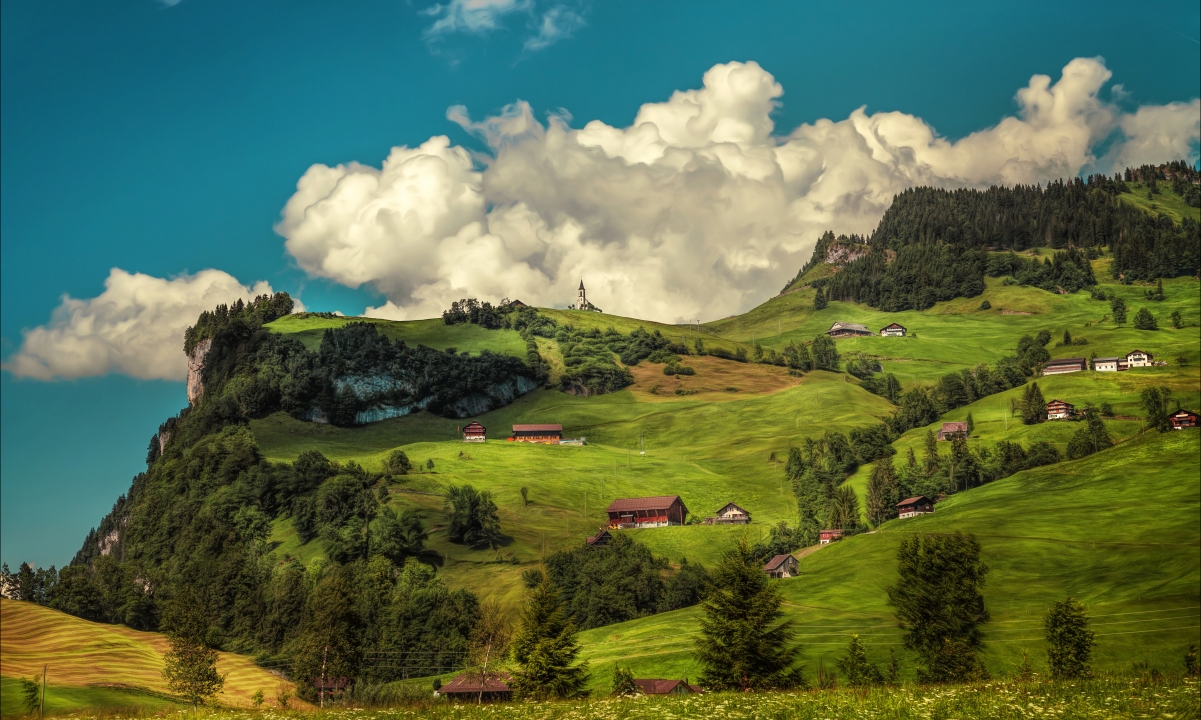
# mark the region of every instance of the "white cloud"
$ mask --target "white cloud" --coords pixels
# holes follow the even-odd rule
[[[384,293],[388,301],[368,314],[399,318],[430,317],[464,295],[493,300],[506,296],[543,306],[572,301],[581,276],[593,301],[607,311],[667,321],[716,317],[745,310],[771,296],[804,262],[822,231],[870,233],[897,192],[918,184],[952,187],[1043,182],[1118,162],[1158,162],[1179,157],[1198,141],[1197,103],[1144,107],[1127,114],[1097,95],[1112,74],[1099,58],[1070,61],[1057,81],[1039,74],[1017,92],[1018,114],[954,142],[939,136],[921,118],[901,112],[866,113],[861,107],[842,120],[822,119],[777,135],[771,115],[784,89],[756,62],[719,64],[705,73],[701,89],[677,91],[665,102],[643,104],[631,125],[622,129],[595,120],[575,130],[566,116],[552,116],[543,125],[522,101],[481,122],[472,122],[465,108],[451,107],[448,118],[486,140],[491,152],[477,158],[438,136],[415,148],[395,148],[379,170],[361,165],[312,166],[301,179],[276,229],[306,271],[352,286],[368,284]],[[1124,135],[1100,161],[1093,149],[1120,129]]]
[[[437,4],[422,11],[425,15],[437,18],[425,32],[427,39],[446,34],[461,32],[480,34],[496,29],[499,25],[501,18],[515,12],[529,12],[533,6],[532,0],[451,0],[445,4]]]
[[[183,337],[186,327],[193,324],[201,312],[219,304],[251,299],[257,295],[273,293],[271,287],[265,280],[246,287],[227,273],[213,269],[169,279],[158,278],[113,268],[105,282],[105,290],[95,298],[80,300],[65,295],[48,324],[24,331],[21,348],[4,363],[4,368],[16,376],[44,380],[102,375],[113,372],[145,379],[184,380],[187,374],[187,359],[183,352]]]
[[[527,51],[535,51],[540,50],[560,40],[571,37],[571,33],[585,25],[585,21],[581,15],[565,6],[557,5],[543,13],[536,26],[536,34],[525,41],[523,49]]]

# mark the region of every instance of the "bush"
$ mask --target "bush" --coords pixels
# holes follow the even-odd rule
[[[991,305],[988,300],[984,300],[979,307],[979,310],[987,310],[991,309]]]
[[[1088,619],[1081,604],[1070,597],[1065,601],[1056,602],[1045,618],[1045,633],[1048,644],[1048,661],[1054,679],[1074,679],[1086,677],[1089,673],[1089,666],[1095,635],[1088,627]]]
[[[1134,325],[1136,329],[1143,330],[1158,330],[1158,325],[1157,320],[1153,314],[1145,308],[1141,308],[1136,314],[1134,318]]]

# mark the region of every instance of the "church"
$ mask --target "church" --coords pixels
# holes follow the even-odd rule
[[[585,310],[599,312],[603,311],[588,301],[587,302],[585,289],[582,279],[581,280],[578,291],[578,295],[576,303],[570,307],[570,309],[579,310]]]

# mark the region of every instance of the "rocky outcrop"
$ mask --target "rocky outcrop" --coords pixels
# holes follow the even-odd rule
[[[851,262],[867,255],[871,251],[868,246],[856,243],[849,243],[837,242],[832,244],[826,249],[824,261],[841,268]]]
[[[188,357],[187,396],[190,405],[194,405],[204,389],[202,379],[205,359],[212,344],[211,338],[207,338],[197,343]]]
[[[489,386],[482,392],[477,392],[459,399],[450,406],[453,416],[462,418],[476,416],[511,403],[518,397],[540,386],[536,380],[522,376],[516,376],[505,381]],[[338,392],[351,391],[360,399],[369,400],[373,397],[401,390],[411,392],[412,384],[407,381],[384,375],[358,376],[341,377],[333,382]],[[404,416],[426,409],[434,399],[431,395],[403,405],[377,404],[355,413],[354,424],[361,425]],[[313,407],[302,416],[306,420],[319,423],[329,423],[328,418],[321,408]]]

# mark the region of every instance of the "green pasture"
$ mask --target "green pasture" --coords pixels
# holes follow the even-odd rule
[[[1132,182],[1126,184],[1132,192],[1118,195],[1119,200],[1156,216],[1163,215],[1169,217],[1176,223],[1180,223],[1184,217],[1190,217],[1194,220],[1201,219],[1201,208],[1197,208],[1187,205],[1181,197],[1172,191],[1170,183],[1164,182],[1157,182],[1159,193],[1148,198],[1148,187],[1144,183]]]
[[[350,322],[365,322],[375,325],[380,333],[394,340],[402,340],[411,345],[424,345],[441,351],[451,347],[476,354],[485,349],[498,353],[512,355],[524,358],[526,353],[525,343],[515,330],[487,330],[475,325],[465,324],[447,325],[439,318],[399,322],[377,318],[349,317],[324,318],[305,314],[280,317],[266,326],[275,332],[296,337],[310,350],[318,350],[325,330],[344,326]]]
[[[45,698],[45,709],[48,716],[85,713],[122,714],[162,713],[180,708],[184,705],[160,694],[133,687],[73,686],[57,686],[48,682]],[[19,679],[0,676],[0,717],[10,718],[28,716]]]

